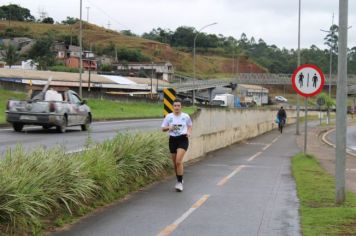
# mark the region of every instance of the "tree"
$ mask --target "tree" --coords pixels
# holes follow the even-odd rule
[[[6,14],[2,9],[1,7],[0,9],[0,20],[6,19]]]
[[[152,29],[149,33],[145,33],[141,36],[144,38],[151,40],[157,41],[162,43],[166,43],[172,45],[172,39],[173,33],[171,30],[167,29],[158,28],[156,29]]]
[[[55,56],[52,50],[53,48],[54,42],[54,38],[52,35],[48,34],[44,36],[43,36],[37,40],[30,50],[29,53],[29,57],[33,59],[37,62],[39,63],[39,67],[42,69],[46,69],[50,66],[54,65],[55,61]]]
[[[193,27],[189,27],[183,26],[182,27],[178,27],[172,36],[173,38],[172,42],[173,46],[178,46],[189,47],[189,48],[193,47],[193,43],[194,39],[196,33],[194,28]]]
[[[132,30],[123,30],[119,32],[122,34],[128,36],[138,36],[130,31]]]
[[[325,102],[324,106],[327,110],[327,114],[328,120],[327,122],[329,123],[330,119],[330,110],[333,106],[337,105],[336,104],[335,100],[328,96],[326,93],[323,92],[321,93],[317,96],[317,99],[323,99]]]
[[[64,24],[71,25],[76,23],[80,20],[77,18],[67,16],[66,20],[64,20],[60,23]]]
[[[328,46],[330,48],[332,48],[332,52],[335,53],[337,53],[338,49],[338,26],[334,24],[330,27],[329,32],[324,39],[325,40],[324,44]]]
[[[10,4],[8,5],[4,5],[0,7],[3,13],[2,12],[3,18],[5,18],[6,20],[23,21],[33,21],[35,20],[34,16],[31,15],[30,10],[26,8],[22,8],[21,6],[14,4]],[[1,17],[1,12],[0,15]]]
[[[50,24],[54,24],[54,19],[51,17],[47,17],[43,19],[42,22],[43,23]]]
[[[5,50],[4,51],[2,54],[2,55],[5,59],[5,61],[10,68],[11,68],[12,64],[13,65],[18,61],[20,57],[16,47],[11,44],[8,44],[10,45],[4,47]]]

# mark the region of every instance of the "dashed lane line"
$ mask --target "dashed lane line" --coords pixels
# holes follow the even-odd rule
[[[249,158],[247,161],[250,162],[263,153],[261,152],[259,152]]]
[[[230,179],[244,168],[246,167],[245,165],[241,165],[239,166],[231,173],[227,176],[225,177],[217,183],[218,186],[222,186],[227,183],[228,180]]]
[[[201,198],[190,207],[188,211],[187,211],[180,217],[157,234],[157,236],[167,236],[174,232],[181,223],[185,220],[196,210],[200,207],[207,201],[210,196],[211,195],[205,195]]]

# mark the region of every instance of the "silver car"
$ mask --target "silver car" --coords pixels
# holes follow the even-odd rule
[[[86,105],[86,101],[81,99],[75,92],[71,90],[60,92],[50,89],[52,90],[42,91],[35,96],[28,100],[9,100],[6,109],[6,118],[7,122],[11,123],[15,131],[18,132],[22,131],[24,125],[37,125],[41,126],[45,129],[49,129],[56,126],[57,131],[61,133],[65,133],[68,126],[81,126],[82,131],[86,131],[89,127],[92,121],[92,114],[90,108]]]

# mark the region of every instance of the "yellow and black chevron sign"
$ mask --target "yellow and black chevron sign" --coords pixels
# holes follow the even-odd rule
[[[164,108],[164,116],[166,116],[168,114],[173,112],[173,102],[176,98],[176,93],[174,89],[172,88],[165,88],[163,89],[164,95],[164,100],[163,98]]]

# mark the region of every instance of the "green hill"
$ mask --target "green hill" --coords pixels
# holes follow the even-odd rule
[[[83,23],[83,44],[86,49],[92,48],[95,53],[99,54],[104,53],[107,48],[115,47],[138,50],[151,61],[157,62],[162,61],[170,61],[174,66],[176,73],[191,76],[193,68],[192,61],[193,63],[192,53],[188,53],[171,47],[169,45],[154,41],[149,40],[136,36],[129,36],[91,24]],[[209,55],[197,55],[196,62],[196,69],[197,77],[206,78],[232,77],[234,72],[266,72],[264,68],[251,61],[246,57],[241,57],[236,60],[221,56],[211,54]],[[47,24],[28,22],[11,22],[10,27],[7,21],[0,21],[0,37],[4,38],[15,37],[27,37],[36,39],[49,32],[52,33],[57,41],[63,41],[71,38],[74,42],[79,34],[79,24],[70,25],[56,24]],[[239,65],[233,65],[234,62]]]

